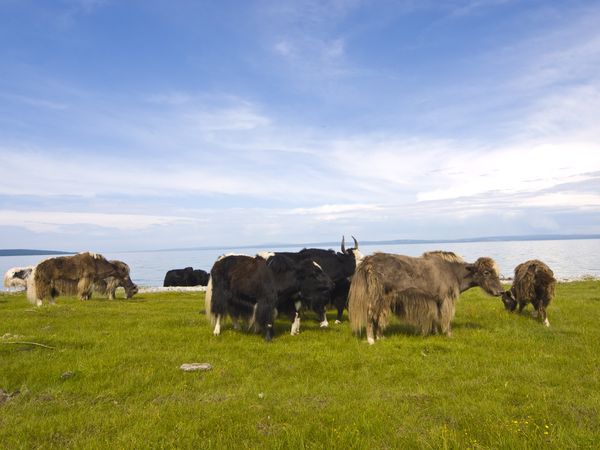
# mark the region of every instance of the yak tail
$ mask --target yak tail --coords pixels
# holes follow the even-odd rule
[[[353,276],[348,296],[348,310],[350,326],[353,331],[360,333],[364,327],[366,327],[370,316],[384,319],[389,315],[389,305],[384,305],[384,291],[382,282],[373,265],[368,260],[361,263]]]
[[[210,318],[211,324],[213,328],[216,323],[216,315],[212,313],[212,306],[213,284],[213,278],[212,275],[209,279],[205,293],[205,314]]]
[[[31,273],[27,279],[27,288],[26,286],[27,293],[27,297],[30,303],[34,304],[34,305],[38,303],[38,299],[35,279],[36,277],[36,267],[34,267]]]

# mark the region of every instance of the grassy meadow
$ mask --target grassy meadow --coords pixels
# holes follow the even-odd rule
[[[329,449],[462,448],[597,448],[600,438],[600,281],[560,283],[548,311],[551,328],[544,328],[527,313],[506,314],[499,299],[488,297],[476,288],[460,297],[452,337],[414,335],[399,322],[393,322],[384,339],[369,347],[363,337],[352,336],[347,322],[322,330],[308,313],[299,336],[289,336],[289,321],[279,318],[274,342],[266,344],[259,335],[234,331],[228,320],[220,337],[214,337],[204,314],[203,292],[137,294],[133,299],[79,301],[74,298],[58,298],[56,306],[32,307],[23,294],[0,294],[0,390],[0,448],[141,448],[325,448]],[[210,372],[181,372],[181,363],[208,362],[214,367]]]

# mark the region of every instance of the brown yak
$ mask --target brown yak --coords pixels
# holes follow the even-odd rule
[[[41,306],[44,299],[54,303],[55,296],[64,295],[71,295],[76,292],[81,300],[90,299],[94,284],[112,276],[124,284],[131,282],[127,265],[115,264],[105,259],[102,255],[89,252],[85,252],[70,256],[63,256],[46,259],[37,265],[28,280],[27,294],[29,301]]]
[[[454,316],[456,302],[460,293],[475,286],[479,286],[490,295],[500,296],[503,290],[499,278],[499,272],[494,260],[486,257],[479,258],[475,263],[468,263],[454,253],[437,251],[426,253],[419,257],[380,253],[365,257],[357,269],[351,283],[349,295],[349,316],[352,329],[357,333],[366,327],[368,344],[373,344],[377,338],[383,338],[383,333],[392,312],[420,330],[423,335],[440,332],[448,336],[452,335],[450,323]]]
[[[111,300],[115,300],[115,295],[117,287],[123,287],[125,291],[125,295],[127,299],[132,298],[138,291],[138,287],[131,279],[129,275],[130,271],[129,266],[124,262],[117,260],[110,260],[109,262],[128,274],[126,278],[119,278],[112,276],[100,280],[94,283],[92,291]],[[62,279],[55,281],[55,288],[63,295],[78,295],[78,280],[70,280]],[[91,295],[82,299],[87,300],[92,296]]]
[[[554,295],[556,280],[552,271],[544,262],[537,260],[530,260],[516,266],[514,273],[514,280],[511,288],[502,294],[502,300],[506,310],[513,312],[519,304],[519,314],[528,303],[532,303],[534,309],[533,313],[543,322],[545,326],[549,326],[546,309]]]

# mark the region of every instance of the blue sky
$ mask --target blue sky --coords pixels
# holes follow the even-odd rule
[[[423,0],[233,1],[0,0],[0,248],[40,248],[107,251],[263,243],[336,241],[351,234],[362,240],[455,238],[498,235],[600,233],[600,1]]]

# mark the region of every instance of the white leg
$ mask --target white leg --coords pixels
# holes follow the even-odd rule
[[[220,323],[221,315],[217,315],[217,317],[215,327],[213,333],[216,336],[220,335]]]
[[[320,327],[328,327],[329,325],[328,320],[327,322],[327,318],[328,317],[324,316],[324,320],[321,322],[320,323]]]
[[[293,323],[291,329],[291,335],[298,335],[300,330],[300,317],[298,313],[297,312]]]
[[[547,318],[544,320],[544,324],[547,328],[548,326],[549,328],[550,324]]]
[[[341,321],[336,319],[335,322],[335,324],[341,324],[342,322]]]

